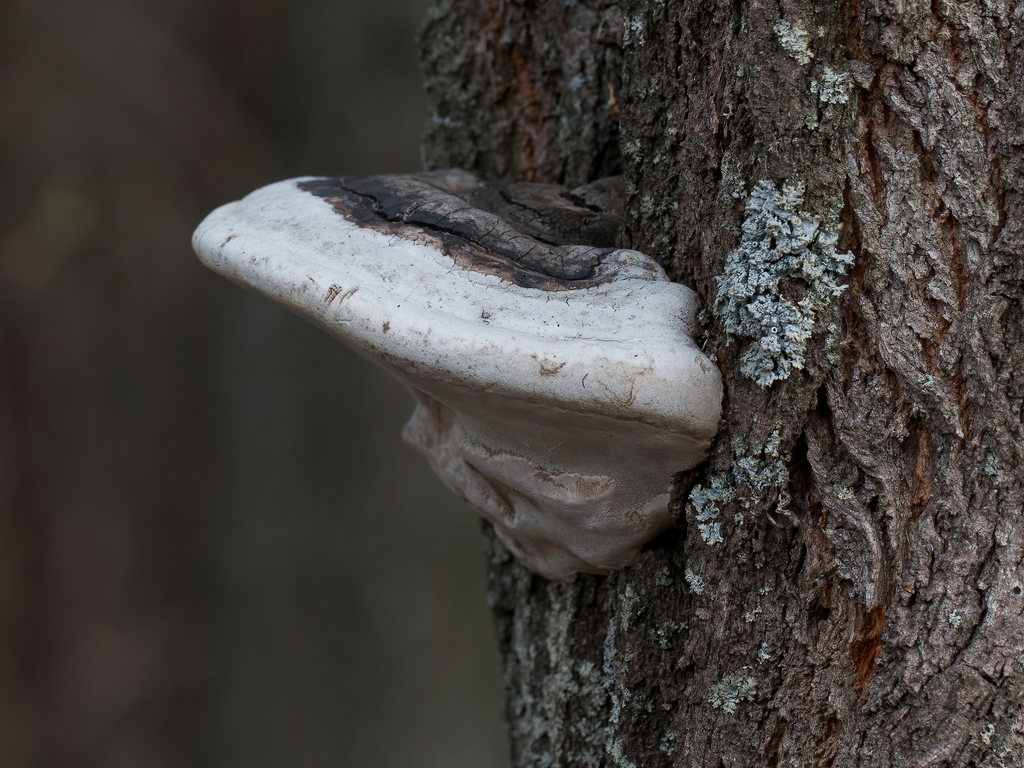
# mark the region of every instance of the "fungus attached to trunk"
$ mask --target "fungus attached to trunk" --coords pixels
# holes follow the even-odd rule
[[[641,252],[614,248],[621,204],[616,180],[604,180],[571,191],[547,185],[486,183],[465,172],[454,170],[403,176],[291,180],[270,185],[211,213],[194,234],[195,251],[209,268],[288,307],[395,374],[411,388],[418,404],[402,434],[424,452],[444,482],[494,524],[501,541],[536,574],[556,579],[626,567],[644,544],[673,523],[668,504],[672,476],[703,461],[720,419],[722,388],[719,371],[695,344],[697,301],[692,290],[669,281],[659,265]]]

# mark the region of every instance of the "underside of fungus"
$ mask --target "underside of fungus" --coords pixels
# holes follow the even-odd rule
[[[672,476],[703,461],[720,419],[722,388],[719,371],[695,344],[697,304],[693,291],[671,281],[646,254],[614,247],[621,205],[617,180],[604,180],[572,190],[546,185],[485,183],[465,171],[451,170],[404,176],[296,179],[273,184],[212,212],[194,234],[194,249],[209,268],[286,306],[392,372],[410,387],[418,403],[403,436],[422,450],[443,480],[493,524],[501,540],[533,573],[564,580],[579,572],[602,573],[627,566],[642,546],[673,523],[668,506]]]

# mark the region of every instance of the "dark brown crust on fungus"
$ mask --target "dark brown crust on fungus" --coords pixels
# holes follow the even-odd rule
[[[471,174],[455,170],[403,176],[374,176],[360,179],[349,177],[316,179],[299,182],[299,188],[325,199],[344,218],[382,233],[430,245],[452,257],[463,268],[494,275],[522,287],[556,291],[590,288],[614,278],[617,268],[643,258],[638,253],[616,249],[615,244],[621,224],[622,206],[621,180],[615,176],[570,191],[560,186],[523,183],[506,185],[481,181]]]

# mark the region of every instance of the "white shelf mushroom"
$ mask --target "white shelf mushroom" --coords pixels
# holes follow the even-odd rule
[[[673,523],[668,507],[671,476],[703,462],[720,420],[722,393],[720,372],[695,344],[697,301],[692,290],[669,281],[656,262],[639,252],[614,248],[618,204],[614,182],[600,182],[572,191],[546,185],[489,185],[460,170],[362,179],[299,179],[275,183],[211,213],[194,233],[194,249],[209,268],[288,307],[395,374],[410,387],[418,403],[402,434],[425,453],[443,481],[493,523],[501,540],[532,572],[551,579],[567,579],[577,572],[602,573],[627,566],[644,544]]]

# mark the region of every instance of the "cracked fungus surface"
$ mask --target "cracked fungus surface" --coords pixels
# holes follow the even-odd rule
[[[749,339],[751,343],[741,359],[741,373],[764,388],[804,367],[806,346],[813,329],[816,315],[828,302],[842,294],[846,287],[839,282],[853,263],[853,254],[836,252],[839,230],[824,225],[820,218],[802,210],[804,192],[802,184],[783,186],[780,192],[771,181],[759,181],[747,201],[740,246],[729,254],[724,273],[717,278],[718,286],[715,309],[729,335]],[[784,280],[789,295],[783,295],[780,285]]]

